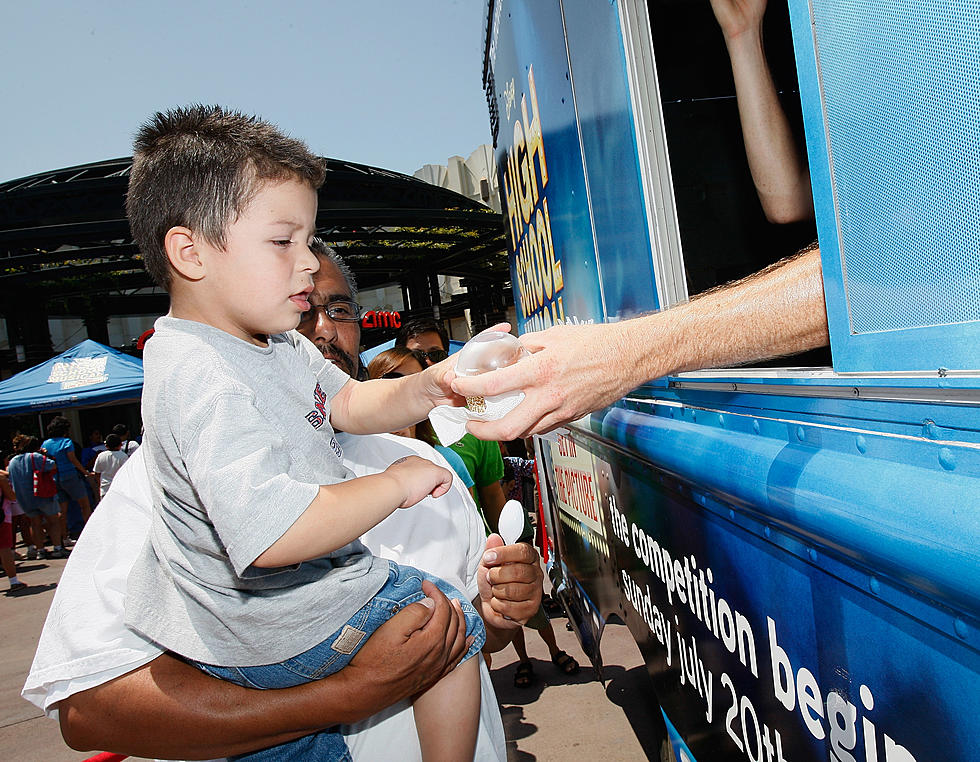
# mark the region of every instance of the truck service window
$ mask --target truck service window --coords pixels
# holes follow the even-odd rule
[[[649,5],[650,21],[688,290],[692,295],[750,274],[797,251],[817,238],[813,221],[779,225],[768,222],[759,201],[746,159],[731,67],[722,34],[708,2],[692,3],[685,0],[653,0]],[[798,87],[787,8],[782,3],[770,3],[766,17],[764,38],[768,62],[800,151],[805,151]],[[781,365],[830,365],[829,353],[822,351],[779,361]]]

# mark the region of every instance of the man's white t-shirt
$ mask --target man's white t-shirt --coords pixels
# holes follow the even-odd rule
[[[159,647],[124,626],[124,604],[128,574],[147,537],[150,525],[151,499],[141,450],[137,450],[115,476],[111,489],[92,516],[65,567],[40,638],[35,658],[21,695],[56,718],[58,701],[127,673],[161,655]],[[448,581],[473,599],[478,594],[476,572],[486,542],[481,521],[469,494],[456,479],[449,493],[440,499],[426,498],[411,509],[397,511],[361,538],[374,554],[397,562],[417,566]],[[354,760],[390,759],[391,749],[398,749],[399,760],[422,760],[410,703],[404,702],[344,731]],[[342,435],[345,463],[358,476],[379,472],[400,457],[414,453],[448,467],[442,457],[425,443],[389,435],[356,436]],[[505,739],[498,706],[487,669],[481,658],[481,721],[475,760],[506,760]]]
[[[126,461],[129,456],[121,450],[103,450],[97,456],[92,469],[100,478],[100,496],[104,498],[109,488],[115,475]]]

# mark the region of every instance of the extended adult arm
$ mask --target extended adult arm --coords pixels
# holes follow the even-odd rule
[[[779,99],[764,50],[762,26],[767,0],[711,0],[712,8],[722,30],[731,61],[741,125],[748,163],[766,217],[773,223],[788,223],[814,218],[813,201],[808,167],[796,145],[788,120]]]
[[[469,421],[468,430],[481,439],[503,441],[550,430],[620,399],[624,394],[649,380],[684,371],[741,364],[756,360],[790,354],[825,345],[829,340],[818,247],[814,246],[741,281],[704,293],[691,301],[665,311],[616,323],[556,327],[522,336],[521,341],[533,355],[509,367],[478,376],[456,378],[453,385],[460,394],[489,396],[516,390],[525,392],[526,399],[505,417],[493,422]]]
[[[394,703],[428,688],[457,664],[467,649],[464,624],[457,603],[453,605],[428,581],[422,586],[435,605],[431,610],[422,604],[412,604],[387,622],[372,635],[348,667],[324,679],[287,689],[259,691],[216,680],[167,654],[115,680],[68,697],[58,704],[62,733],[69,746],[81,750],[100,749],[149,758],[210,759],[251,751],[290,740],[333,725],[357,722]]]

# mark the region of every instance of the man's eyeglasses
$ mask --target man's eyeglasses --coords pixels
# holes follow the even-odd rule
[[[428,351],[414,350],[417,355],[433,364],[439,363],[447,358],[449,354],[446,350],[438,349],[433,349]]]
[[[300,314],[300,325],[315,321],[318,310],[323,310],[327,317],[336,322],[358,322],[361,318],[361,306],[351,300],[337,300],[324,305],[312,305],[310,309]]]

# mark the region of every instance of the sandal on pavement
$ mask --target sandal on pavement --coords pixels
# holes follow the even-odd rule
[[[519,688],[526,688],[530,687],[533,681],[534,675],[533,667],[530,661],[523,661],[518,664],[514,678],[514,687]]]
[[[560,650],[552,657],[552,661],[560,671],[566,675],[573,675],[578,673],[580,668],[579,665],[575,659],[562,650]]]
[[[562,605],[555,597],[549,596],[544,596],[542,600],[542,605],[549,618],[565,617],[565,611]]]

